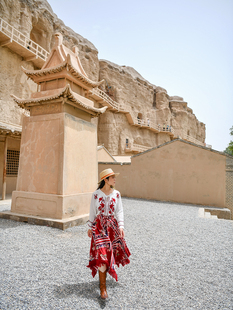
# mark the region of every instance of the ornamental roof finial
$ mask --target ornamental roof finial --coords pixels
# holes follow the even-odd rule
[[[72,50],[74,53],[74,54],[78,56],[79,54],[79,50],[78,46],[74,46],[72,49]]]
[[[61,33],[57,32],[56,34],[55,32],[55,47],[62,45],[63,41],[63,37]]]

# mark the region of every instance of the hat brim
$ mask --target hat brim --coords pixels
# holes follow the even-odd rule
[[[108,177],[115,175],[116,177],[121,173],[114,173],[112,174],[111,174],[100,180],[98,183],[99,184]]]

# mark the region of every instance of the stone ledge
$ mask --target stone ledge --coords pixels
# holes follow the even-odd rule
[[[230,220],[231,218],[231,211],[227,208],[221,208],[223,209],[217,208],[212,208],[208,207],[206,208],[205,206],[204,210],[205,212],[209,212],[211,215],[215,215],[220,219],[226,219]]]
[[[61,220],[49,218],[45,218],[24,214],[14,213],[10,211],[2,211],[4,212],[0,212],[0,218],[17,221],[20,222],[25,222],[34,225],[46,226],[63,230],[76,226],[84,224],[88,221],[89,217],[89,213],[81,216],[71,217],[67,219]]]

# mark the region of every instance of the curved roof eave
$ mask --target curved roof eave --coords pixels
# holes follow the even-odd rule
[[[89,106],[76,97],[74,92],[71,89],[69,84],[68,83],[62,90],[55,94],[49,96],[38,98],[25,99],[21,99],[13,95],[11,95],[16,103],[21,107],[28,109],[29,109],[30,106],[34,105],[38,105],[49,100],[59,99],[59,98],[64,96],[66,97],[77,105],[77,108],[79,105],[82,109],[86,110],[86,112],[95,116],[97,116],[105,112],[107,108],[108,107],[98,108],[97,108]]]

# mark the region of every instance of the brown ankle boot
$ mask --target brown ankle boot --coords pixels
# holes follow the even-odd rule
[[[100,297],[103,299],[109,298],[108,297],[106,289],[106,275],[107,271],[106,270],[103,272],[102,273],[99,269],[99,275],[100,291]]]

